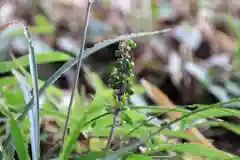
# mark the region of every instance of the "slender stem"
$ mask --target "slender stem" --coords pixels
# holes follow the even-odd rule
[[[64,128],[62,140],[64,144],[64,140],[66,135],[68,124],[70,118],[70,114],[73,103],[74,94],[76,89],[76,87],[78,83],[79,75],[81,67],[81,65],[83,57],[83,53],[86,39],[87,31],[88,24],[91,6],[93,2],[93,0],[89,0],[88,3],[85,19],[84,26],[85,26],[84,29],[84,33],[79,54],[77,61],[77,68],[76,75],[73,88],[72,91],[69,104],[67,114],[66,120],[64,126]]]
[[[109,151],[108,150],[110,147],[113,137],[115,129],[116,124],[117,122],[117,118],[120,111],[120,108],[115,109],[115,112],[113,114],[113,120],[111,130],[108,138],[107,145],[105,149],[105,151]]]

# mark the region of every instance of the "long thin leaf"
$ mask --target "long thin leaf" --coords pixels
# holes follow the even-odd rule
[[[206,147],[202,145],[198,144],[181,144],[171,145],[167,144],[169,145],[161,145],[159,146],[160,150],[170,150],[183,153],[188,153],[192,155],[196,155],[205,157],[209,158],[218,159],[223,159],[236,158],[236,156],[234,156],[225,152],[221,151],[218,151],[214,149]]]
[[[82,130],[83,129],[84,129],[86,122],[91,119],[96,115],[98,115],[105,110],[104,109],[105,104],[103,100],[102,99],[101,93],[97,93],[97,94],[94,99],[88,107],[87,105],[87,109],[85,112],[83,116],[79,117],[79,119],[77,123],[74,126],[70,132],[69,137],[68,135],[64,144],[63,143],[63,148],[61,153],[60,155],[60,159],[63,160],[68,159],[68,155],[70,154],[72,147],[72,146],[75,142],[77,137]]]
[[[12,135],[16,150],[19,156],[19,159],[22,160],[27,160],[28,158],[27,148],[24,142],[24,140],[22,132],[20,128],[19,123],[9,111],[8,114],[8,118],[9,118],[7,122],[8,126],[9,126],[10,134]]]
[[[216,126],[220,126],[229,130],[239,135],[240,135],[240,126],[236,124],[231,123],[224,121],[208,121],[206,122],[198,125],[201,126],[205,126],[209,127]]]
[[[31,134],[33,145],[32,143],[33,153],[33,159],[37,159],[36,160],[40,158],[40,133],[39,114],[39,100],[38,81],[38,74],[36,61],[34,49],[32,42],[31,34],[30,33],[27,26],[23,23],[17,22],[12,22],[12,24],[18,23],[19,24],[20,24],[23,29],[26,40],[27,38],[28,43],[29,53],[29,57],[30,69],[32,78],[33,86],[33,90],[34,108],[32,108],[32,112],[29,113],[31,118],[32,118],[32,136]],[[31,96],[29,91],[29,87],[28,89],[26,85],[25,87],[23,86],[27,83],[25,81],[25,84],[21,83],[21,85],[25,95],[25,101],[27,102],[29,101]],[[17,72],[13,70],[13,71],[19,79],[17,80],[23,79]]]
[[[39,128],[37,128],[38,126],[36,119],[36,115],[33,110],[30,110],[28,114],[29,115],[30,125],[30,132],[31,146],[33,158],[34,160],[36,156],[37,158],[37,155],[39,151],[37,150],[38,146],[38,140],[37,133]],[[24,95],[24,100],[26,104],[29,100],[30,100],[32,96],[31,95],[31,90],[25,79],[20,73],[13,69],[12,72],[15,76],[17,80]]]
[[[46,63],[53,62],[65,61],[70,59],[70,56],[63,52],[44,52],[36,55],[36,63],[38,64],[42,64]],[[4,62],[0,62],[0,73],[5,73],[11,71],[11,69],[16,69],[20,67],[15,63],[12,61],[2,61]],[[23,67],[25,67],[29,65],[28,55],[24,56],[22,56],[18,58],[16,58],[16,61]]]
[[[4,77],[0,79],[0,86],[8,85],[12,85],[16,84],[16,79],[12,76],[6,76],[8,77]]]
[[[152,35],[164,33],[169,31],[172,29],[168,29],[164,30],[151,32],[138,33],[134,33],[125,35],[123,35],[114,39],[107,40],[102,43],[97,44],[93,47],[84,51],[83,58],[83,59],[86,58],[92,54],[110,45],[120,41],[129,39],[134,38],[146,36],[150,36]],[[70,60],[66,63],[53,74],[45,83],[40,89],[39,91],[39,95],[41,95],[47,87],[48,87],[52,84],[63,74],[67,71],[73,66],[77,63],[77,58],[79,57],[77,57]],[[23,113],[18,117],[18,120],[22,121],[25,117],[27,113],[32,107],[33,103],[33,99],[31,99]]]
[[[7,151],[7,155],[6,159],[11,160],[15,159],[14,158],[14,151],[15,151],[14,147],[13,142],[10,143],[12,144],[8,146]]]
[[[201,113],[209,109],[215,108],[218,107],[219,103],[218,104],[212,105],[208,106],[210,107],[205,107],[194,111],[188,114],[186,114],[182,116],[181,117],[176,119],[165,125],[159,129],[155,132],[154,132],[147,138],[142,139],[140,142],[137,142],[127,147],[123,148],[119,150],[113,154],[111,154],[101,160],[114,160],[124,154],[134,149],[138,146],[149,140],[154,137],[158,135],[159,135],[159,133],[170,126],[187,118],[190,116],[195,115],[193,114]],[[219,104],[223,105],[228,104],[233,102],[231,101],[227,102],[223,102]],[[233,158],[234,156],[229,154],[228,158]]]
[[[35,143],[33,144],[35,148],[33,156],[33,159],[38,160],[40,157],[40,118],[39,114],[40,110],[39,103],[39,93],[38,88],[39,90],[38,79],[38,72],[37,67],[35,54],[34,49],[32,42],[31,34],[30,33],[27,26],[26,25],[22,25],[24,30],[25,37],[27,38],[29,46],[29,56],[30,70],[32,78],[33,86],[33,90],[34,106],[32,110],[32,117],[35,124],[34,125],[34,131]]]

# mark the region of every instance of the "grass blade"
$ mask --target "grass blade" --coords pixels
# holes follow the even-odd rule
[[[89,0],[88,3],[85,19],[84,30],[84,34],[82,39],[80,51],[77,58],[77,67],[76,76],[74,80],[74,86],[73,86],[70,98],[70,100],[68,108],[66,120],[64,126],[62,141],[64,142],[64,141],[66,134],[67,129],[69,120],[70,118],[70,113],[72,108],[73,102],[74,94],[76,90],[77,84],[78,86],[78,81],[81,67],[83,56],[83,52],[85,45],[86,38],[88,25],[90,14],[91,7],[93,2],[92,0]]]
[[[38,79],[37,64],[36,63],[34,49],[32,43],[31,35],[29,31],[27,26],[25,24],[18,22],[13,22],[10,24],[20,24],[23,29],[24,33],[29,45],[29,57],[30,69],[32,78],[33,86],[33,94],[34,106],[35,106],[32,110],[32,116],[34,119],[34,123],[35,123],[33,131],[34,136],[35,140],[35,144],[34,145],[36,152],[35,152],[36,154],[34,158],[39,159],[40,157],[40,133],[39,114],[39,98],[38,83]]]
[[[170,150],[183,153],[188,153],[192,155],[195,155],[209,158],[216,159],[228,159],[234,156],[232,156],[232,155],[222,151],[218,151],[212,148],[210,148],[203,146],[199,144],[180,144],[172,145],[166,144],[168,145],[164,145],[158,146],[162,148],[159,150]]]
[[[214,104],[216,105],[210,105],[209,107],[205,107],[192,112],[184,115],[176,119],[165,125],[159,129],[155,132],[150,135],[149,137],[144,139],[139,142],[133,144],[127,147],[121,149],[116,152],[115,153],[110,155],[105,158],[101,159],[104,160],[114,160],[118,158],[120,156],[134,149],[138,146],[151,139],[151,138],[156,136],[159,135],[160,132],[174,124],[195,114],[202,113],[204,111],[214,108],[218,107],[218,104]],[[223,102],[222,105],[229,103],[231,102]],[[231,154],[230,156],[229,154],[229,158],[232,158]]]
[[[10,132],[11,136],[12,134],[14,144],[20,160],[26,160],[28,159],[28,155],[27,148],[24,142],[23,134],[20,128],[19,123],[14,117],[11,112],[10,113],[7,109],[3,108],[2,108],[9,119],[8,118],[7,122]]]
[[[151,32],[142,32],[138,33],[126,34],[116,38],[104,41],[103,43],[97,44],[93,47],[84,51],[83,58],[83,59],[86,58],[97,51],[122,40],[125,40],[133,38],[148,36],[156,35],[157,34],[161,34],[169,31],[172,29],[166,29],[164,30],[157,31]],[[45,90],[47,88],[57,80],[63,74],[67,71],[77,63],[77,59],[78,57],[72,59],[67,62],[52,75],[44,84],[39,90],[39,95],[43,94],[43,93]],[[19,116],[18,116],[17,120],[21,121],[24,120],[25,117],[30,109],[32,109],[33,105],[33,97],[28,103],[25,109],[21,115]],[[10,136],[8,136],[4,144],[4,146],[8,145],[10,138]]]
[[[60,160],[63,160],[68,159],[68,155],[70,154],[72,147],[72,146],[76,140],[79,134],[86,125],[92,122],[97,119],[109,114],[110,113],[105,113],[101,115],[103,116],[98,116],[96,119],[95,115],[97,115],[101,114],[104,110],[105,103],[104,102],[101,94],[99,93],[98,92],[94,99],[89,106],[85,107],[88,109],[84,112],[84,115],[80,117],[78,121],[74,126],[72,130],[70,130],[69,137],[68,135],[64,144],[63,143],[63,148],[61,153],[60,156]]]
[[[12,144],[8,146],[6,155],[6,159],[10,160],[14,159],[14,150],[15,152],[13,142],[10,143]]]
[[[120,41],[123,40],[145,36],[150,36],[152,35],[164,33],[169,31],[172,29],[168,29],[164,30],[151,32],[147,32],[135,33],[123,35],[114,39],[107,40],[102,43],[98,44],[97,44],[93,47],[84,51],[83,58],[83,59],[86,58],[92,54],[110,45]],[[52,75],[44,84],[40,89],[39,92],[40,96],[44,91],[44,90],[56,81],[59,77],[66,72],[77,63],[77,57],[72,59],[67,62]],[[25,110],[18,118],[18,120],[22,121],[26,115],[28,111],[32,108],[33,100],[32,98],[31,100],[28,104]]]
[[[38,129],[37,126],[39,125],[35,123],[38,121],[35,121],[36,117],[36,113],[34,113],[34,110],[30,110],[28,113],[30,122],[30,135],[31,143],[32,155],[33,159],[36,159],[37,155],[40,150],[37,150],[38,146],[38,139],[37,135]],[[24,95],[24,99],[25,103],[26,103],[30,100],[32,96],[31,95],[31,90],[26,81],[24,77],[19,73],[15,70],[13,68],[12,72],[15,76],[17,80]]]
[[[47,63],[52,62],[56,62],[65,61],[70,59],[70,56],[62,52],[41,52],[36,55],[36,63],[39,64]],[[5,73],[11,71],[11,69],[17,69],[20,67],[17,64],[12,61],[2,61],[4,62],[0,62],[0,73]],[[25,67],[29,65],[28,55],[24,56],[22,56],[18,58],[16,58],[16,61],[19,65],[20,63],[22,67]]]
[[[39,99],[38,82],[38,74],[37,67],[34,50],[32,43],[31,35],[26,25],[22,25],[24,30],[25,37],[27,38],[29,45],[29,56],[30,70],[32,78],[33,86],[33,90],[34,106],[32,110],[32,116],[34,119],[34,123],[35,123],[34,127],[35,145],[35,155],[33,155],[33,158],[37,160],[40,158],[40,130],[39,117],[40,119],[39,112],[40,112],[39,105]]]

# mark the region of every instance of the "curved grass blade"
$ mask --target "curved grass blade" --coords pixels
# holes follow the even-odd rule
[[[30,117],[34,118],[33,121],[35,123],[33,126],[33,135],[35,142],[34,144],[31,144],[35,146],[34,158],[39,159],[40,157],[40,133],[39,114],[39,100],[38,81],[38,76],[36,60],[33,46],[32,41],[31,35],[29,31],[27,26],[23,23],[19,22],[13,22],[10,24],[20,24],[23,29],[24,33],[25,36],[28,42],[29,53],[29,57],[30,69],[32,78],[33,86],[33,92],[34,108],[32,108],[32,116]],[[26,95],[25,100],[30,100],[30,93],[29,95],[27,89],[25,93]],[[20,75],[17,76],[20,77]]]
[[[138,146],[151,139],[151,138],[156,136],[159,135],[160,132],[174,124],[191,116],[198,113],[202,113],[204,111],[214,108],[218,107],[218,105],[216,104],[214,105],[210,105],[209,107],[205,107],[192,112],[184,115],[176,119],[165,125],[159,129],[155,132],[153,133],[147,138],[129,146],[121,149],[116,152],[115,153],[110,155],[105,158],[101,159],[104,160],[114,160],[121,156],[122,155],[134,149]],[[224,102],[220,104],[223,105],[228,103],[230,102]],[[233,158],[232,154],[231,156],[230,154],[228,158]]]
[[[104,102],[100,93],[97,93],[97,94],[94,99],[88,107],[87,105],[87,109],[85,112],[83,116],[79,117],[78,122],[75,124],[73,129],[71,130],[70,131],[69,136],[66,137],[66,140],[64,144],[63,143],[63,148],[61,153],[60,156],[60,160],[63,160],[68,159],[68,155],[70,154],[72,147],[72,146],[75,142],[77,137],[84,127],[86,127],[86,124],[88,124],[94,120],[92,119],[96,119],[95,116],[101,114],[104,110],[105,103]],[[102,115],[104,116],[109,114],[110,113],[106,113]],[[101,115],[100,119],[102,117]],[[89,120],[91,121],[88,121]]]
[[[123,35],[114,39],[107,40],[102,43],[97,44],[93,47],[84,51],[83,58],[83,59],[86,58],[97,51],[122,40],[126,40],[128,39],[146,36],[150,36],[158,34],[161,34],[169,31],[172,29],[166,29],[164,30],[157,31],[151,32],[147,32],[135,33]],[[52,75],[44,84],[40,89],[39,91],[39,95],[41,95],[47,87],[48,87],[55,82],[58,78],[72,67],[77,64],[77,59],[78,57],[72,59],[67,62]],[[26,115],[28,111],[32,108],[33,103],[33,99],[31,99],[23,113],[18,117],[18,120],[22,121]]]
[[[183,153],[188,153],[192,155],[194,155],[215,159],[226,159],[235,157],[236,159],[236,156],[234,156],[228,153],[222,151],[218,151],[212,148],[210,148],[203,146],[199,144],[178,144],[174,145],[166,144],[167,145],[162,145],[158,148],[161,150],[169,150],[178,152]]]

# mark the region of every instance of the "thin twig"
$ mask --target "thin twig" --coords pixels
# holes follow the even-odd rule
[[[110,147],[113,137],[115,129],[115,127],[117,122],[117,118],[120,111],[120,108],[119,108],[115,109],[115,110],[113,114],[113,120],[111,130],[108,138],[107,145],[105,149],[105,151],[109,151],[108,150]]]
[[[87,29],[88,25],[91,6],[93,2],[93,0],[89,0],[88,3],[85,19],[84,26],[85,26],[84,29],[84,34],[82,39],[81,46],[79,54],[77,61],[77,68],[76,75],[73,88],[72,91],[69,104],[68,109],[66,120],[64,125],[64,129],[62,139],[62,140],[64,144],[64,140],[66,135],[68,124],[68,122],[70,118],[70,114],[73,103],[73,100],[76,87],[78,83],[79,75],[81,67],[81,65],[83,57],[83,52],[85,44],[87,32]]]

